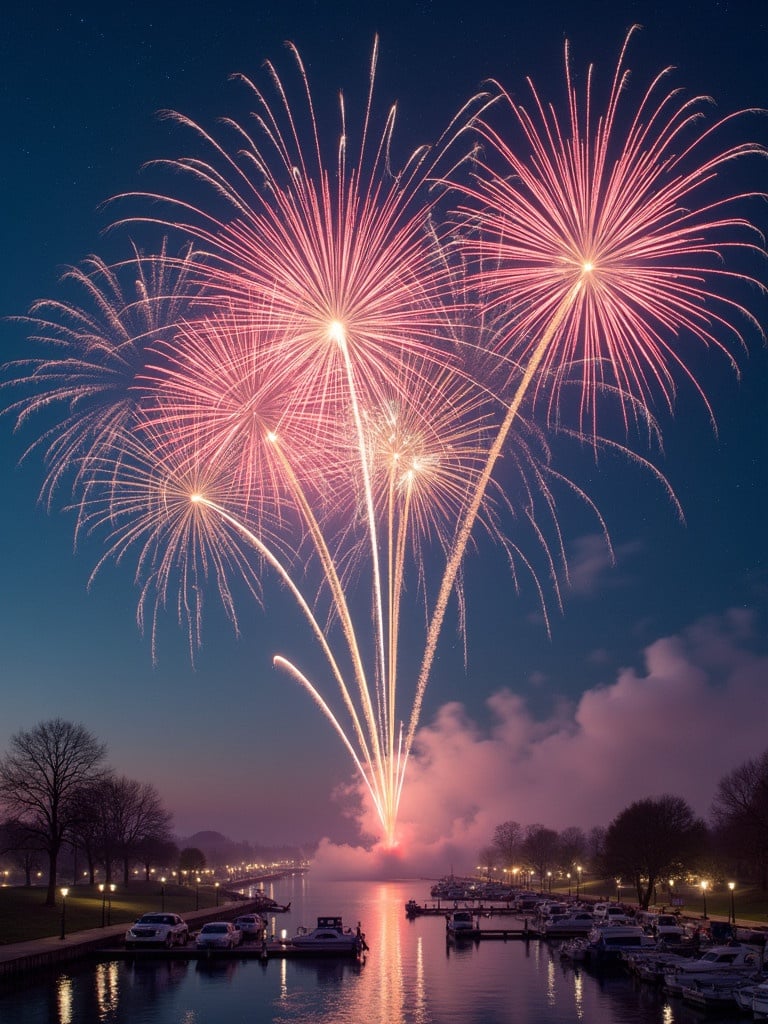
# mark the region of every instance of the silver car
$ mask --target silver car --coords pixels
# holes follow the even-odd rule
[[[235,927],[239,928],[242,934],[243,939],[258,937],[262,932],[266,930],[267,924],[264,918],[255,912],[237,917],[234,922]]]
[[[241,943],[242,932],[229,921],[217,921],[205,924],[197,935],[195,944],[199,948],[215,948],[232,949]]]

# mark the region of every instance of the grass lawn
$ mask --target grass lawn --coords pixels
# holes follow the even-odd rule
[[[202,909],[216,905],[218,891],[212,886],[188,887],[166,884],[164,896],[159,882],[132,881],[127,889],[119,883],[110,903],[104,900],[97,887],[84,884],[69,887],[69,894],[66,899],[65,920],[66,933],[99,927],[103,924],[130,923],[143,913],[160,910],[162,905],[169,911],[184,915],[198,908]],[[55,908],[45,907],[46,886],[29,887],[0,887],[0,945],[59,935],[62,924],[62,900],[57,889],[57,904]]]
[[[754,887],[740,887],[737,882],[733,895],[733,902],[726,882],[706,890],[706,911],[708,917],[729,920],[732,906],[735,913],[737,923],[746,922],[768,926],[768,892]],[[669,911],[679,909],[685,917],[703,916],[704,910],[704,897],[699,886],[676,883],[673,896],[684,903],[672,907],[669,893],[665,885],[657,891],[656,908],[666,906]],[[606,881],[590,881],[581,885],[580,894],[590,900],[603,900],[615,902],[617,898],[617,889],[608,890]],[[636,896],[633,889],[624,884],[619,891],[622,902],[632,905],[636,904]],[[568,895],[568,886],[558,886],[557,895]],[[575,884],[571,885],[571,892],[575,896]]]

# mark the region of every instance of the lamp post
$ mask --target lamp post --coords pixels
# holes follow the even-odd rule
[[[571,873],[567,871],[568,889],[568,893],[569,899],[571,896]]]
[[[107,888],[107,926],[111,925],[111,908],[112,896],[116,889],[116,883],[110,883]]]
[[[578,902],[580,896],[580,882],[582,870],[582,867],[577,865],[576,870],[576,897]]]
[[[735,882],[729,882],[728,887],[730,891],[730,918],[733,925],[735,927],[736,920],[735,917],[735,903],[734,898]]]
[[[166,878],[165,876],[161,876],[161,911],[165,911],[165,890]]]
[[[196,910],[199,910],[199,886],[201,880],[199,876],[196,876]]]
[[[621,902],[621,879],[622,878],[618,877],[615,879],[617,888],[617,903]]]
[[[61,919],[61,930],[60,939],[64,941],[66,933],[66,899],[69,893],[69,887],[61,887],[60,892],[62,898]]]
[[[548,890],[550,895],[551,895],[552,889],[552,872],[551,870],[547,872],[548,884]]]
[[[98,888],[102,898],[101,903],[101,928],[105,927],[106,901],[107,886],[103,883],[99,883]]]
[[[214,883],[216,903],[216,907],[220,906],[219,905],[219,890],[220,884],[218,881]]]
[[[703,915],[704,919],[707,919],[707,914],[706,891],[709,883],[705,880],[701,880],[700,885],[702,891],[703,903]]]

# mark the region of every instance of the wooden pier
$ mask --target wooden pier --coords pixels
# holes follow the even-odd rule
[[[462,943],[475,942],[483,940],[499,940],[503,941],[518,940],[538,940],[544,937],[542,933],[536,929],[526,926],[522,927],[496,928],[480,928],[464,933],[447,933],[447,942]]]

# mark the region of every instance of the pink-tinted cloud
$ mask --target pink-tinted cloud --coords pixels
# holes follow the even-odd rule
[[[339,857],[344,871],[379,873],[386,868],[438,872],[470,867],[498,823],[512,819],[524,824],[541,823],[558,831],[569,826],[605,826],[632,800],[669,793],[684,797],[698,814],[706,818],[719,780],[745,760],[768,748],[768,655],[753,653],[753,616],[742,610],[700,621],[680,635],[659,639],[645,650],[645,671],[622,670],[611,685],[586,691],[574,704],[564,700],[546,722],[533,719],[521,698],[504,689],[487,701],[495,719],[491,730],[483,732],[458,703],[447,704],[419,733],[409,768],[401,806],[402,849],[396,858],[379,852],[367,859],[351,848],[322,847],[320,862],[330,871]],[[375,832],[375,821],[364,812],[359,819],[364,832]]]

